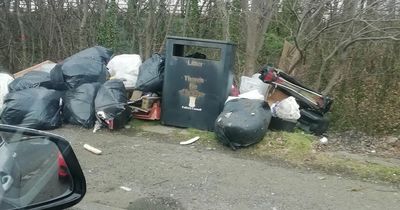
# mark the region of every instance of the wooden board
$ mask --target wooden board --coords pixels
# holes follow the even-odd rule
[[[26,69],[20,71],[14,74],[14,77],[17,78],[22,76],[26,73],[32,71],[40,69],[43,65],[51,64],[55,64],[55,63],[49,60],[47,60],[43,62],[36,65],[30,67]]]

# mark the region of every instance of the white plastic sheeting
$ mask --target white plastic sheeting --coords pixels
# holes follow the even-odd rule
[[[258,90],[253,90],[248,92],[238,95],[240,96],[234,97],[236,96],[229,96],[225,103],[231,100],[239,98],[244,98],[254,100],[264,100],[264,95],[260,94]]]
[[[242,76],[241,78],[240,89],[240,93],[243,94],[249,92],[253,90],[257,90],[261,95],[265,95],[268,90],[269,86],[269,85],[263,82],[259,79],[260,74],[255,74],[251,77]]]
[[[131,88],[135,87],[137,81],[139,70],[140,65],[142,64],[142,60],[139,54],[122,54],[114,57],[113,57],[107,65],[110,74],[112,78],[119,79],[120,79],[124,82],[125,88]]]
[[[6,73],[0,73],[0,115],[3,110],[4,97],[8,94],[9,90],[8,89],[8,85],[15,79],[12,76]]]
[[[272,114],[274,117],[278,117],[284,120],[293,121],[295,121],[299,119],[301,115],[300,114],[299,106],[297,103],[295,98],[291,96],[281,101],[275,103],[271,106]]]

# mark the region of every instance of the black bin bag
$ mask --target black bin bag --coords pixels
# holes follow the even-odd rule
[[[324,115],[312,109],[300,109],[301,117],[298,121],[299,122],[298,127],[307,132],[312,133],[317,135],[321,135],[327,131],[329,127],[329,119],[327,115]]]
[[[75,125],[79,125],[85,128],[90,128],[94,126],[96,119],[95,114],[95,110],[94,101],[96,97],[98,89],[102,85],[99,83],[85,83],[74,89],[66,91],[66,92],[63,98],[64,105],[63,112],[63,118],[65,122]]]
[[[87,83],[93,83],[97,82],[104,83],[108,77],[108,73],[106,65],[110,59],[112,54],[112,51],[100,46],[89,48],[71,56],[66,59],[61,63],[58,64],[51,70],[50,75],[53,82],[58,87],[62,87],[62,89],[72,89],[76,88],[81,85]]]
[[[9,91],[9,92],[13,92],[30,88],[41,87],[45,87],[49,89],[53,89],[54,87],[49,73],[40,71],[30,71],[32,72],[28,72],[21,77],[19,77],[14,80],[8,85]]]
[[[234,99],[226,103],[222,113],[218,117],[215,123],[215,129],[214,131],[219,141],[225,145],[229,146],[234,150],[239,147],[245,147],[260,142],[265,135],[272,116],[271,113],[270,108],[266,102],[261,100],[254,100],[242,98]]]
[[[110,129],[119,129],[124,127],[127,122],[131,119],[131,110],[127,104],[128,100],[126,90],[122,80],[117,79],[113,79],[104,83],[99,89],[96,96],[95,101],[95,105],[96,117],[102,124]]]
[[[1,121],[3,124],[16,125],[29,128],[43,130],[55,129],[61,126],[62,122],[60,100],[62,96],[62,92],[54,90],[47,89],[43,87],[39,87],[37,88],[32,88],[14,92],[7,94],[4,101],[4,109],[1,115]]]
[[[87,58],[102,62],[103,64],[107,64],[110,60],[113,53],[113,51],[107,48],[100,46],[96,46],[94,47],[88,48],[77,53],[69,57],[70,58],[78,58],[76,57],[83,58]]]
[[[145,61],[139,68],[139,73],[135,89],[145,92],[161,93],[164,79],[164,75],[165,59],[164,57],[158,54],[153,54],[150,58]]]

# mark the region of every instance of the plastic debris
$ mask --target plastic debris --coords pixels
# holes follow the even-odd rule
[[[262,95],[265,95],[268,90],[269,86],[269,85],[265,83],[261,80],[259,78],[261,74],[256,74],[251,77],[242,76],[241,78],[240,89],[240,93],[246,93],[251,91],[256,90]]]
[[[188,145],[193,143],[200,139],[200,137],[198,136],[195,137],[190,139],[189,140],[180,142],[181,145]]]
[[[299,106],[297,103],[295,98],[291,96],[283,100],[273,104],[271,107],[272,115],[274,117],[279,117],[280,119],[294,121],[298,120],[301,116],[300,113]]]
[[[87,144],[84,144],[83,147],[87,150],[93,153],[94,154],[99,155],[103,152],[102,151],[94,147]]]
[[[319,140],[321,144],[327,144],[328,143],[328,139],[325,137],[323,137]]]
[[[120,190],[121,189],[128,192],[132,191],[132,189],[128,187],[122,186],[120,186]]]

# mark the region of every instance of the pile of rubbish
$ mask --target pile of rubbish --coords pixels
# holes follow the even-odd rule
[[[251,77],[242,76],[239,88],[233,84],[234,44],[217,41],[177,37],[168,37],[165,55],[154,54],[142,63],[141,56],[134,54],[125,54],[112,56],[112,50],[99,46],[89,48],[75,54],[56,64],[48,61],[20,72],[13,77],[7,74],[0,74],[0,117],[1,123],[45,130],[58,128],[64,123],[76,125],[96,131],[103,127],[113,130],[123,128],[133,118],[148,120],[161,120],[161,124],[180,127],[191,127],[206,130],[214,131],[220,142],[234,149],[251,145],[260,142],[269,130],[279,130],[292,132],[296,127],[313,134],[321,135],[328,130],[329,120],[326,114],[329,110],[332,103],[331,99],[306,87],[283,71],[269,66],[263,68]],[[220,49],[221,59],[208,59],[209,56],[200,52],[185,52],[185,45],[193,45],[199,47]]]
[[[110,60],[113,52],[105,47],[97,46],[82,51],[67,58],[62,62],[52,66],[49,72],[47,67],[38,70],[34,69],[17,75],[15,79],[10,75],[1,74],[1,113],[0,117],[1,123],[43,130],[55,129],[66,123],[81,126],[85,128],[93,128],[96,122],[102,126],[99,127],[108,127],[112,129],[123,127],[126,122],[131,118],[124,83],[121,79],[110,79],[110,73],[106,65]],[[49,66],[48,61],[45,66]]]
[[[240,91],[241,95],[228,97],[224,109],[215,122],[215,132],[220,142],[234,149],[251,145],[260,142],[263,138],[268,130],[293,132],[296,127],[313,134],[318,135],[322,135],[327,131],[329,124],[329,120],[326,114],[328,112],[333,101],[328,97],[322,95],[306,87],[299,82],[282,71],[269,66],[267,66],[258,73],[250,77],[241,76]]]

